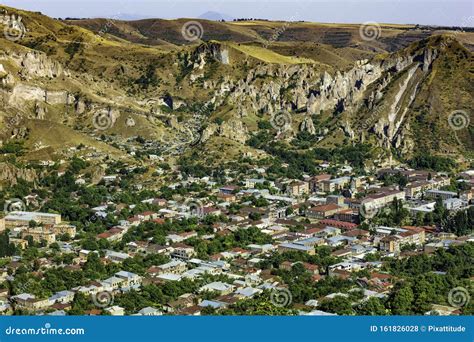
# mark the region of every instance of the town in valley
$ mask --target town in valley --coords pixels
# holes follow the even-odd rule
[[[60,18],[1,5],[0,14],[0,90],[0,315],[111,315],[115,316],[214,315],[271,315],[308,316],[341,315],[474,315],[474,107],[473,22],[462,22],[459,27],[382,24],[323,24],[292,20],[287,22],[253,18],[227,19],[149,19],[139,20]]]

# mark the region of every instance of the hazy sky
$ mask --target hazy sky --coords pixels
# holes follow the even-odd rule
[[[295,0],[291,1],[285,0],[215,0],[211,1],[191,0],[0,0],[4,5],[30,10],[39,11],[53,17],[120,17],[124,15],[131,15],[150,18],[162,18],[197,17],[208,11],[213,11],[226,14],[232,17],[245,17],[288,20],[303,20],[321,22],[332,22],[359,23],[369,21],[392,23],[411,23],[458,26],[474,26],[474,0],[363,0]]]

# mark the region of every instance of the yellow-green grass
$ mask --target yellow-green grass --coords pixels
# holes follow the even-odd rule
[[[249,45],[245,45],[232,43],[228,43],[229,46],[254,58],[258,59],[267,63],[282,64],[312,64],[316,61],[306,58],[301,58],[281,55],[273,51],[261,47]]]
[[[224,137],[213,136],[206,142],[202,148],[202,151],[205,151],[205,155],[202,156],[207,160],[205,161],[214,165],[219,165],[223,161],[234,161],[245,154],[250,154],[255,157],[260,158],[267,156],[264,151],[255,149],[249,146],[245,145]]]
[[[30,150],[34,149],[36,144],[41,142],[41,146],[51,148],[56,151],[82,144],[88,147],[94,148],[109,154],[114,157],[122,157],[125,155],[120,151],[111,146],[94,139],[63,125],[51,121],[31,119],[27,121],[26,125],[30,132],[26,145]],[[38,159],[39,151],[31,151],[27,156],[28,159]]]

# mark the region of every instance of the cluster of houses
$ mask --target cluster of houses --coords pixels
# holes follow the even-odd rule
[[[337,262],[322,270],[315,264],[301,263],[316,283],[328,275],[348,279],[353,271],[368,270],[370,277],[359,280],[365,283],[364,298],[386,296],[392,285],[391,276],[380,271],[382,263],[366,257],[377,253],[383,256],[400,257],[415,251],[404,246],[414,246],[417,253],[431,253],[437,249],[473,241],[472,236],[460,237],[438,231],[436,226],[411,226],[389,227],[372,225],[370,230],[362,229],[360,224],[370,210],[382,210],[398,200],[413,213],[434,211],[435,202],[441,200],[446,209],[452,211],[463,210],[472,205],[474,194],[474,170],[459,174],[457,181],[467,183],[469,189],[460,193],[441,190],[451,183],[446,175],[403,169],[379,170],[378,175],[401,175],[408,180],[403,190],[397,185],[385,185],[375,177],[332,176],[328,174],[306,176],[301,180],[272,181],[265,178],[264,172],[258,170],[259,178],[248,178],[241,182],[233,182],[219,187],[207,178],[180,180],[169,188],[196,182],[206,185],[210,196],[206,198],[149,198],[141,202],[154,205],[157,209],[138,213],[97,235],[96,239],[105,239],[113,245],[121,241],[127,232],[145,222],[151,222],[160,225],[170,220],[193,217],[204,218],[210,215],[226,216],[228,220],[220,220],[212,226],[214,232],[200,236],[196,231],[170,232],[164,244],[156,244],[153,239],[128,242],[122,250],[104,250],[100,261],[120,264],[135,255],[161,254],[168,257],[168,262],[150,266],[142,276],[123,270],[106,279],[56,293],[48,298],[35,298],[33,294],[25,293],[9,296],[8,291],[0,290],[0,310],[5,313],[11,312],[12,307],[53,314],[66,314],[77,292],[95,298],[105,293],[111,298],[134,289],[139,291],[143,285],[204,279],[206,275],[222,277],[201,286],[198,291],[187,293],[159,308],[146,307],[130,314],[143,315],[180,314],[199,315],[207,307],[217,310],[228,307],[240,300],[254,297],[265,291],[285,287],[284,283],[268,269],[262,269],[258,266],[273,254],[294,251],[314,256],[320,246],[327,246]],[[73,241],[76,234],[75,227],[61,221],[61,215],[35,212],[10,212],[0,222],[0,230],[9,229],[10,241],[23,248],[27,248],[27,237],[50,244],[56,241],[58,235],[68,234]],[[206,260],[198,259],[198,253],[188,241],[192,239],[210,240],[218,236],[223,236],[254,226],[270,238],[267,244],[251,244],[241,247],[233,247],[212,255]],[[82,249],[73,242],[61,245],[61,251],[74,254],[73,264],[65,267],[80,269],[90,254],[99,252]],[[114,215],[126,206],[112,200],[90,210],[98,218]],[[317,309],[321,297],[302,304],[301,314],[327,314]],[[113,315],[124,315],[126,310],[110,301],[103,306],[100,302],[97,310],[103,310]],[[13,277],[6,269],[22,263],[21,258],[0,269],[0,281]],[[278,268],[291,269],[295,263],[285,260]],[[251,199],[263,199],[266,205],[256,206]],[[235,203],[240,204],[237,210],[228,210]],[[328,298],[348,294],[332,293]],[[206,299],[205,293],[212,293],[212,299]]]
[[[124,313],[123,309],[117,312],[117,306],[113,306],[113,298],[114,294],[126,292],[132,289],[137,289],[141,286],[142,278],[136,274],[124,271],[119,271],[113,276],[102,281],[93,281],[86,286],[81,286],[68,290],[59,291],[48,298],[37,298],[33,295],[29,293],[22,293],[10,297],[8,306],[3,309],[9,310],[11,308],[10,304],[17,309],[25,310],[29,312],[39,312],[48,311],[55,315],[61,315],[65,314],[66,310],[70,309],[76,293],[81,293],[87,296],[91,296],[99,307],[104,306],[106,311],[109,311],[110,314]]]
[[[1,232],[8,228],[9,234],[10,242],[23,249],[28,247],[28,236],[35,242],[43,242],[48,245],[49,245],[57,241],[57,237],[67,235],[69,239],[75,237],[76,233],[76,227],[67,223],[63,223],[60,214],[43,213],[38,212],[14,211],[8,213],[4,218],[0,219],[0,232]]]

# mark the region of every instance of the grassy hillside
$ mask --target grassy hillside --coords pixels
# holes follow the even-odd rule
[[[202,27],[202,38],[189,42],[182,33],[183,25],[194,19],[121,21],[100,19],[58,21],[40,14],[1,7],[22,17],[28,33],[20,40],[13,42],[0,38],[0,61],[7,73],[13,82],[8,86],[0,86],[1,100],[11,98],[0,111],[5,126],[1,131],[2,139],[23,135],[30,150],[29,158],[51,156],[57,151],[66,153],[69,148],[81,144],[115,158],[121,158],[146,146],[150,155],[175,148],[174,156],[189,148],[189,141],[204,134],[205,140],[190,147],[214,158],[236,159],[244,155],[265,156],[260,149],[246,143],[252,136],[268,129],[269,141],[283,140],[300,148],[343,146],[363,140],[386,152],[395,148],[401,157],[423,149],[442,154],[465,154],[474,149],[472,129],[473,59],[469,43],[472,33],[406,25],[381,24],[377,39],[362,39],[360,25],[262,21],[220,22],[197,20]],[[291,132],[277,137],[275,129],[260,128],[281,110],[287,111],[291,121]],[[456,109],[467,113],[472,125],[460,130],[453,130],[447,120]],[[44,68],[57,62],[65,71],[59,77],[28,75],[28,68]],[[63,91],[68,94],[68,103],[49,103],[36,94]],[[95,128],[93,122],[98,113],[114,113],[113,124],[103,130]],[[303,122],[314,121],[315,128],[310,142],[296,141]],[[391,78],[382,91],[376,107],[368,108],[369,97],[389,74]],[[14,112],[21,115],[29,129],[18,134],[18,128],[10,124]],[[423,59],[428,50],[437,50],[436,57],[426,71],[422,70]],[[44,59],[31,65],[21,61],[30,52],[35,52]],[[392,67],[371,78],[372,68],[383,68],[384,63],[393,63]],[[310,108],[309,100],[326,102],[324,109]],[[399,70],[395,65],[415,58]],[[394,103],[402,109],[390,114]],[[395,124],[386,123],[392,114]]]

